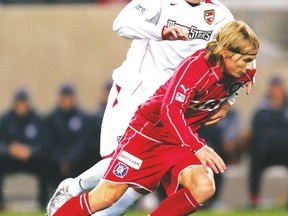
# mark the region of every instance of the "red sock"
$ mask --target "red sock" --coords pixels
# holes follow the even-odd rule
[[[90,209],[89,201],[88,197],[88,193],[84,193],[84,194],[74,197],[67,201],[64,205],[59,208],[53,216],[87,216],[92,215],[92,213]]]
[[[186,216],[197,211],[198,207],[203,206],[197,202],[191,194],[189,190],[185,188],[183,188],[178,191],[169,197],[168,197],[162,202],[160,204],[156,210],[149,215],[152,216],[164,216],[162,215],[169,216]]]

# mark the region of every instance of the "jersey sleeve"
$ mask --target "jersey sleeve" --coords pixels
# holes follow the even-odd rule
[[[257,74],[256,67],[256,60],[253,60],[252,64],[252,68],[247,69],[248,73],[249,76],[249,73],[251,77],[250,77],[251,79],[247,82],[252,82],[253,86],[255,84],[256,80],[256,72]],[[230,96],[227,101],[228,101],[228,102],[231,106],[235,104],[237,98],[239,93],[239,89],[238,91]]]
[[[193,61],[188,61],[182,64],[181,64],[177,71],[170,81],[162,103],[160,114],[160,119],[162,123],[169,131],[180,143],[188,145],[192,148],[195,152],[202,148],[205,144],[204,140],[198,137],[198,134],[193,132],[187,123],[185,119],[184,114],[191,100],[195,94],[198,82],[201,77],[197,71],[194,66]]]
[[[160,17],[162,4],[162,0],[133,0],[121,11],[114,21],[113,26],[113,30],[120,36],[125,37],[131,39],[143,39],[162,40],[162,30],[163,26],[158,26],[156,25]]]

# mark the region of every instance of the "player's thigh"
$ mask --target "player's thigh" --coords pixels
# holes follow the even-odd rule
[[[139,188],[139,187],[149,192],[153,191],[158,187],[161,180],[165,174],[171,167],[170,159],[172,158],[166,155],[171,155],[174,151],[174,145],[164,145],[146,138],[141,135],[129,127],[122,139],[119,147],[114,155],[112,160],[106,173],[105,174],[104,179],[110,182],[114,182],[118,184],[128,184],[133,187]],[[139,190],[136,191],[140,192]]]
[[[102,122],[100,142],[100,151],[102,158],[112,153],[117,147],[122,136],[125,132],[128,126],[130,121],[134,114],[137,108],[143,101],[141,96],[142,94],[140,91],[134,94],[124,88],[123,88],[118,95],[119,99],[118,103],[114,106],[109,108],[105,111],[105,117]]]

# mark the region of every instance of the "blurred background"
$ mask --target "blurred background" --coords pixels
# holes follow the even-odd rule
[[[109,0],[0,0],[0,111],[1,115],[0,136],[0,182],[2,186],[0,198],[0,210],[9,209],[24,211],[43,209],[46,204],[46,198],[63,178],[77,175],[99,160],[99,135],[102,116],[111,84],[110,78],[113,70],[119,66],[125,58],[130,41],[119,37],[112,30],[112,22],[119,12],[129,1]],[[223,209],[244,208],[288,208],[288,113],[287,94],[288,72],[288,0],[221,0],[231,10],[237,20],[242,20],[248,23],[261,39],[261,50],[257,62],[257,79],[251,95],[247,96],[243,90],[229,115],[220,125],[204,129],[200,132],[214,148],[220,152],[228,164],[228,169],[224,176],[217,176],[218,192],[207,208]],[[161,191],[148,196],[138,204],[138,208],[154,208],[163,195]],[[49,140],[62,148],[47,146],[44,140]],[[22,137],[32,144],[28,147],[19,141]],[[60,125],[68,122],[69,128],[63,129]],[[48,158],[49,166],[39,165],[47,163],[43,158]],[[40,150],[36,144],[40,142],[44,143]],[[63,162],[59,155],[66,155]],[[74,131],[72,137],[69,130]],[[14,158],[11,163],[11,154]]]

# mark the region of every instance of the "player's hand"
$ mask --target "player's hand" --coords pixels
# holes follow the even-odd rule
[[[188,38],[189,32],[187,28],[178,26],[174,26],[170,27],[164,27],[163,31],[162,32],[162,36],[163,40],[183,40],[185,41],[190,39]]]
[[[210,126],[216,124],[222,120],[227,114],[231,106],[228,101],[224,101],[226,102],[222,103],[218,110],[211,116],[205,124],[205,126]]]
[[[245,84],[246,89],[247,87],[246,91],[246,95],[250,95],[253,85],[253,82],[251,81]]]
[[[220,156],[211,148],[207,146],[205,146],[197,152],[196,151],[196,155],[201,162],[206,172],[209,173],[208,167],[210,167],[216,174],[220,173],[224,173],[226,169],[226,166],[224,162]]]

